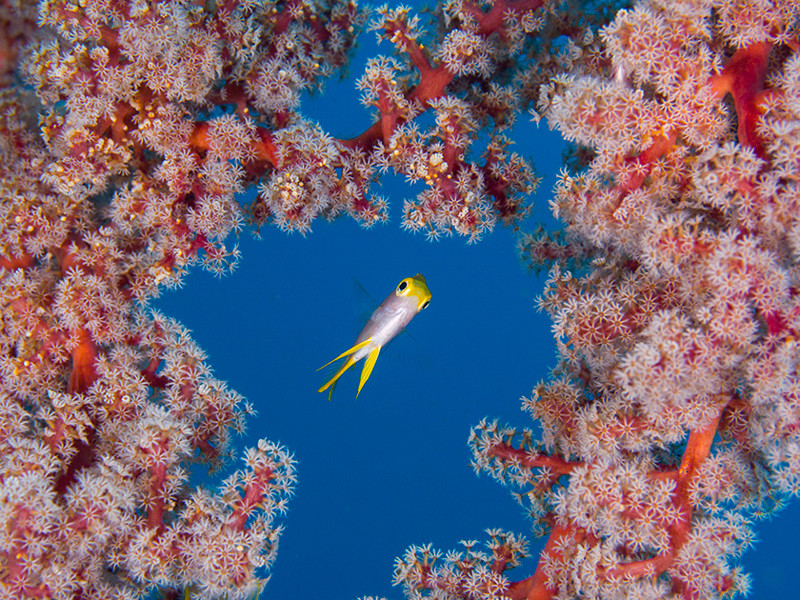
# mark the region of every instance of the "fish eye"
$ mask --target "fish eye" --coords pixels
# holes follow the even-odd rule
[[[423,310],[428,307],[430,300],[426,300],[422,305],[420,308],[420,310]]]
[[[407,288],[408,284],[407,280],[403,280],[398,286],[397,288],[397,292],[401,293],[402,292]]]

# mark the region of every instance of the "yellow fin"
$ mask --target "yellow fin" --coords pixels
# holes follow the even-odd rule
[[[371,340],[371,337],[357,344],[345,351],[335,358],[330,361],[316,370],[321,370],[337,360],[349,355],[366,346]]]
[[[349,356],[347,361],[342,365],[329,381],[319,388],[318,392],[322,392],[329,388],[329,402],[332,398],[332,394],[336,383],[340,376],[355,363],[352,356]],[[370,343],[371,339],[370,338],[355,345],[321,367],[319,368],[321,369],[346,356],[351,355],[355,352]]]
[[[329,402],[332,398],[332,394],[335,387],[337,381],[342,374],[354,364],[352,357],[349,357],[347,361],[343,364],[328,382],[318,389],[318,392],[323,392],[330,387],[329,396]]]
[[[356,397],[360,394],[361,389],[368,379],[374,367],[380,351],[380,345],[370,352],[370,353],[366,359],[363,367]]]

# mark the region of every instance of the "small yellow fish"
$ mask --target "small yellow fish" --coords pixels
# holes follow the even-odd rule
[[[326,364],[321,369],[344,357],[348,358],[330,380],[317,391],[322,392],[330,388],[329,395],[330,400],[337,381],[343,373],[362,358],[366,358],[362,371],[358,388],[357,397],[372,371],[381,348],[385,346],[397,335],[402,332],[415,315],[427,307],[432,297],[423,274],[403,279],[394,290],[371,315],[368,321],[356,339],[353,346]]]

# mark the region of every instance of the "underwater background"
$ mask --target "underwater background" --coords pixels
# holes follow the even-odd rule
[[[246,229],[237,240],[243,257],[232,275],[219,279],[195,268],[181,290],[167,291],[153,306],[188,327],[218,376],[249,400],[259,413],[249,421],[246,435],[233,441],[237,463],[242,449],[265,437],[289,447],[298,461],[298,480],[270,580],[260,598],[274,600],[403,598],[401,589],[392,587],[393,560],[410,546],[430,543],[442,551],[457,549],[460,539],[485,539],[484,529],[499,528],[526,534],[531,530],[522,509],[505,488],[472,470],[467,440],[470,429],[486,416],[521,427],[536,427],[520,406],[520,399],[556,365],[555,349],[548,317],[535,309],[535,297],[541,293],[546,273],[531,273],[516,256],[517,233],[499,226],[476,245],[452,238],[433,242],[399,228],[402,203],[419,190],[397,178],[385,177],[375,191],[390,199],[391,222],[366,230],[345,217],[333,223],[317,223],[306,237],[264,227],[259,241]],[[359,398],[355,398],[361,363],[342,377],[331,401],[316,391],[328,378],[316,369],[352,345],[366,318],[403,277],[423,272],[433,296],[429,307],[381,355]],[[800,537],[800,507],[796,503],[756,527],[757,541],[741,561],[752,579],[751,599],[799,598],[797,542]],[[300,110],[337,138],[354,137],[372,122],[359,103],[355,83],[368,57],[390,51],[365,32],[345,80],[329,82],[324,94],[304,98]],[[531,215],[520,231],[532,231],[539,222],[556,227],[547,207],[566,145],[543,123],[538,127],[522,118],[511,135],[516,151],[531,159],[541,179]],[[543,541],[529,537],[531,556],[520,568],[506,573],[512,581],[533,573]],[[239,465],[230,461],[221,475],[226,476]]]

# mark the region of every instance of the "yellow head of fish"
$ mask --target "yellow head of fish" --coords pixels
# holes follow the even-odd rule
[[[408,277],[402,280],[395,289],[395,295],[401,297],[414,298],[417,302],[417,312],[427,308],[432,296],[430,291],[427,286],[426,280],[422,274],[417,274],[412,277]]]

